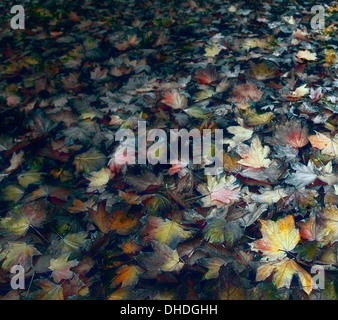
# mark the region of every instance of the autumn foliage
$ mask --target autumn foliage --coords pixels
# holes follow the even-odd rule
[[[325,28],[315,33],[310,26],[312,0],[301,6],[300,1],[201,1],[119,1],[120,6],[112,8],[110,1],[75,1],[55,7],[51,2],[37,1],[26,7],[27,20],[26,29],[15,33],[1,27],[0,102],[1,123],[0,142],[0,263],[0,299],[44,300],[215,299],[291,299],[296,300],[337,299],[338,192],[337,67],[336,27],[334,17],[338,10],[337,5],[328,1],[325,6]],[[151,129],[224,130],[223,166],[217,175],[205,175],[204,168],[211,166],[215,145],[213,140],[209,154],[204,154],[200,164],[181,161],[164,164],[130,164],[136,159],[129,155],[128,163],[121,164],[123,142],[115,141],[116,133],[121,127],[137,134],[140,120],[146,122],[148,133]],[[25,268],[25,290],[11,290],[11,267],[18,264]],[[312,266],[321,266],[325,271],[324,289],[312,284]],[[149,153],[152,142],[143,141]]]

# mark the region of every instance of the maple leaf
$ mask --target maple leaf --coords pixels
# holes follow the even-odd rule
[[[41,288],[43,289],[38,291],[33,294],[34,299],[39,300],[64,300],[63,289],[61,285],[58,285],[53,283],[46,279],[40,279],[37,284]]]
[[[257,79],[258,80],[262,81],[273,78],[276,76],[277,66],[273,63],[270,61],[265,61],[267,62],[263,62],[256,64],[250,63],[251,72],[249,72],[249,76],[251,76]]]
[[[142,201],[151,197],[153,196],[151,195],[146,195],[140,196],[133,192],[124,192],[120,190],[119,192],[119,196],[128,204],[132,205],[136,205],[142,203]]]
[[[91,285],[91,281],[86,279],[83,282],[80,278],[76,273],[72,279],[68,280],[62,284],[64,298],[67,299],[68,297],[77,295],[83,297],[88,295],[89,293],[89,286]]]
[[[230,139],[223,139],[223,141],[226,145],[228,143],[230,146],[230,148],[234,148],[239,142],[242,142],[250,139],[253,133],[253,130],[245,128],[241,126],[231,126],[226,129],[235,136]]]
[[[129,292],[128,288],[123,288],[121,287],[115,291],[108,296],[108,300],[123,300],[128,298]]]
[[[9,167],[4,171],[7,172],[12,172],[18,168],[21,164],[23,160],[24,153],[25,152],[21,151],[17,154],[18,153],[13,153],[12,157],[10,161],[10,167]]]
[[[17,178],[19,183],[22,187],[27,188],[29,185],[34,184],[40,181],[43,174],[43,173],[38,172],[35,170],[32,170],[28,171],[17,176],[19,177]]]
[[[285,173],[286,164],[282,162],[275,159],[274,159],[268,168],[261,168],[259,169],[255,168],[251,168],[249,167],[241,171],[240,174],[241,176],[252,179],[262,182],[271,183],[277,183],[277,182]],[[252,185],[254,182],[247,181],[247,184]]]
[[[2,264],[2,270],[9,271],[13,265],[17,265],[19,264],[28,272],[32,266],[32,258],[34,255],[38,255],[42,254],[32,245],[29,245],[24,242],[9,242],[8,244],[4,245],[3,249],[0,255],[0,260],[4,260]]]
[[[138,223],[136,217],[132,218],[127,216],[122,210],[118,210],[111,214],[107,213],[104,208],[101,202],[96,213],[93,209],[89,209],[90,215],[94,222],[103,233],[107,233],[112,230],[116,231],[120,234],[128,234]]]
[[[286,97],[290,100],[297,100],[301,98],[310,93],[310,91],[306,86],[306,84],[303,85],[299,87],[295,90],[290,92]]]
[[[114,212],[113,213],[112,218],[112,222],[110,228],[110,230],[115,230],[118,234],[123,235],[129,235],[138,224],[139,215],[137,213],[133,216],[128,215],[122,210],[118,210]]]
[[[0,223],[2,230],[10,233],[16,236],[21,236],[25,234],[29,228],[30,226],[30,222],[28,218],[22,215],[16,214],[11,215],[13,216],[4,217],[6,218],[1,218]]]
[[[70,257],[70,253],[65,253],[56,259],[52,258],[50,261],[50,264],[49,269],[53,271],[52,275],[54,282],[58,283],[62,280],[67,279],[71,279],[73,276],[73,272],[69,269],[71,268],[78,265],[78,263],[76,260],[68,261],[69,255]]]
[[[214,258],[206,259],[203,263],[203,265],[209,270],[204,274],[203,279],[204,280],[218,278],[219,274],[219,269],[220,271],[221,266],[226,265],[231,261],[220,258],[215,258],[217,257]]]
[[[187,99],[184,95],[180,94],[177,90],[172,90],[174,91],[165,93],[164,98],[161,102],[175,109],[183,109],[187,108]]]
[[[82,201],[78,199],[75,199],[72,205],[72,207],[68,208],[68,211],[72,213],[77,213],[87,211],[92,208],[96,204],[91,199],[85,202]]]
[[[286,258],[281,261],[275,261],[266,263],[261,266],[257,269],[256,281],[262,281],[271,275],[274,271],[273,281],[278,289],[283,287],[290,288],[291,281],[294,274],[297,274],[301,283],[303,290],[308,294],[310,294],[312,290],[312,279],[311,275],[298,265],[295,261]]]
[[[148,172],[143,172],[141,176],[137,176],[127,175],[125,178],[127,183],[133,186],[134,190],[138,192],[146,191],[150,191],[159,187],[163,182],[163,176],[164,175],[160,174],[157,176],[151,172],[147,171]]]
[[[307,210],[307,208],[312,208],[316,206],[317,202],[315,198],[318,196],[318,193],[314,190],[302,188],[298,189],[294,189],[291,193],[288,193],[287,197],[283,199],[283,200],[280,204],[276,205],[282,209],[280,210],[289,211],[294,210],[294,208],[298,208],[302,210]]]
[[[205,48],[205,52],[204,56],[209,57],[214,57],[219,54],[222,49],[220,48],[215,44],[213,46],[207,47]]]
[[[172,248],[175,248],[180,241],[188,239],[192,235],[191,232],[184,230],[182,226],[176,222],[168,219],[163,220],[157,217],[149,217],[147,220],[147,224],[142,233],[145,241],[149,241],[154,239],[162,243],[167,245]]]
[[[304,146],[308,143],[308,138],[307,134],[308,132],[306,127],[302,128],[301,123],[297,122],[294,118],[290,122],[286,122],[285,124],[276,126],[275,141],[281,145],[285,146],[285,145],[289,144],[296,149],[298,149]]]
[[[264,92],[260,91],[256,85],[252,82],[247,82],[249,83],[238,85],[236,85],[231,93],[234,97],[233,96],[232,101],[240,103],[242,102],[246,102],[250,101],[257,102],[261,100],[263,96]]]
[[[261,224],[261,231],[263,238],[250,243],[251,249],[253,251],[259,252],[259,251],[263,253],[265,259],[270,261],[277,260],[281,260],[287,256],[287,252],[292,251],[296,246],[300,240],[299,230],[295,228],[295,225],[293,216],[289,215],[284,218],[280,219],[275,222],[270,220],[259,220]]]
[[[178,254],[177,249],[173,250],[170,247],[155,240],[152,240],[152,246],[155,252],[151,253],[147,253],[142,255],[138,257],[138,260],[144,267],[147,270],[142,277],[155,278],[158,274],[159,270],[166,272],[174,272],[178,273],[183,268],[184,264],[183,262],[180,262],[180,258]]]
[[[312,277],[294,261],[287,258],[287,253],[293,250],[300,240],[299,230],[295,228],[294,217],[290,215],[275,222],[270,220],[259,220],[261,223],[261,231],[263,238],[256,241],[250,244],[252,251],[261,251],[263,254],[263,259],[264,263],[257,269],[256,281],[260,281],[264,280],[274,271],[273,282],[276,284],[277,288],[285,287],[289,288],[292,278],[295,273],[298,275],[304,291],[308,294],[312,291]]]
[[[105,164],[106,158],[101,152],[95,149],[91,149],[86,152],[80,154],[76,156],[73,162],[76,168],[76,172],[84,171],[85,173],[89,173],[94,170],[97,169],[101,168]]]
[[[311,34],[304,28],[296,29],[303,11],[302,1],[293,1],[291,12],[277,15],[275,2],[263,0],[261,13],[256,11],[253,0],[237,2],[186,0],[173,7],[169,1],[121,2],[118,10],[110,10],[109,1],[100,1],[99,15],[94,8],[99,1],[89,0],[75,13],[75,3],[50,1],[46,10],[42,0],[35,0],[32,8],[27,8],[33,19],[44,23],[42,32],[5,32],[2,67],[1,108],[0,161],[1,214],[0,218],[1,300],[16,299],[70,300],[101,299],[186,299],[336,299],[337,283],[328,279],[337,264],[338,232],[337,212],[338,190],[336,167],[338,156],[336,73],[338,56],[334,45],[337,4],[325,6],[326,29]],[[166,154],[162,137],[155,149],[144,138],[139,145],[130,139],[117,141],[117,131],[127,129],[140,139],[140,121],[147,122],[148,129],[181,130],[225,129],[223,163],[216,176],[202,175],[205,167],[214,165],[216,144],[214,138],[199,164],[186,160],[152,165],[152,160]],[[319,263],[328,271],[324,290],[311,290],[310,277],[304,270]],[[10,267],[18,263],[24,266],[28,290],[10,290]],[[147,147],[148,163],[137,162],[144,141]],[[74,27],[66,31],[63,25],[67,18]],[[0,1],[0,9],[4,8],[6,1]],[[306,268],[300,262],[312,264]],[[298,279],[299,288],[293,288]]]
[[[297,188],[301,188],[313,182],[314,182],[317,177],[317,175],[314,171],[314,165],[311,160],[310,160],[307,166],[303,164],[299,163],[295,163],[291,164],[292,169],[297,171],[289,174],[285,181],[287,183],[293,185]]]
[[[316,221],[314,216],[312,215],[311,214],[307,221],[300,221],[298,224],[300,228],[300,236],[304,239],[311,241],[315,241],[316,239]]]
[[[317,60],[317,58],[316,53],[312,53],[308,50],[299,50],[296,56],[299,60],[302,60],[313,61]]]
[[[199,84],[203,84],[207,85],[212,83],[216,81],[218,77],[218,74],[215,68],[209,66],[205,69],[200,69],[196,70],[195,78]]]
[[[324,134],[316,131],[316,135],[312,135],[308,137],[312,146],[318,149],[322,150],[322,152],[328,155],[333,157],[338,158],[338,133],[334,138],[330,138],[329,134]]]
[[[86,178],[90,181],[89,188],[98,188],[106,185],[110,179],[114,176],[111,171],[107,168],[102,168],[102,169],[96,172],[91,172],[91,177]]]
[[[318,228],[316,228],[317,233],[316,235],[316,239],[321,245],[322,246],[338,241],[338,210],[337,206],[333,205],[326,205],[324,209],[320,212],[319,219],[320,224],[319,224]]]
[[[168,253],[168,250],[166,250],[165,259],[160,267],[163,271],[168,272],[177,272],[177,273],[183,268],[184,264],[183,262],[180,262],[180,259],[176,249]]]
[[[100,67],[96,67],[94,71],[90,72],[91,76],[91,79],[96,80],[102,80],[106,78],[107,76],[107,74],[108,70],[106,69],[102,69],[102,71]]]
[[[143,247],[134,241],[132,239],[121,244],[120,246],[123,251],[123,253],[128,254],[133,254],[141,250],[142,248]]]
[[[12,201],[17,202],[22,198],[24,194],[24,190],[21,188],[14,185],[10,185],[6,187],[3,192],[4,194],[4,198],[8,200],[8,201]]]
[[[70,233],[66,235],[63,239],[64,245],[63,244],[62,252],[64,252],[77,251],[86,246],[87,241],[86,240],[88,233],[83,231],[76,233]]]
[[[270,204],[278,202],[281,199],[287,196],[287,195],[284,189],[278,188],[274,189],[276,190],[265,189],[267,190],[260,190],[261,194],[260,195],[256,194],[254,194],[250,197],[255,201],[256,201],[260,203],[265,203]]]
[[[208,175],[207,178],[207,185],[200,184],[197,189],[202,195],[206,196],[202,198],[203,206],[208,207],[215,205],[219,208],[223,207],[227,205],[230,205],[239,199],[239,194],[240,188],[235,177],[231,175],[222,177],[216,176],[212,176]]]
[[[245,115],[246,123],[249,125],[255,126],[269,123],[275,117],[274,113],[270,112],[267,112],[259,114],[253,109],[246,109],[244,113]]]
[[[106,233],[110,231],[111,229],[112,220],[112,216],[106,212],[102,203],[100,203],[98,207],[97,212],[91,209],[89,209],[89,212],[92,219],[95,224],[97,225],[101,232]]]
[[[212,218],[207,220],[207,224],[203,230],[204,235],[204,239],[209,242],[217,244],[221,244],[225,242],[226,246],[231,246],[242,237],[243,233],[242,229],[237,221],[228,221],[223,218]]]
[[[18,210],[18,213],[22,213],[29,220],[30,224],[31,224],[36,227],[42,227],[42,226],[46,219],[46,206],[45,202],[41,200],[42,201],[37,201],[33,203],[29,203],[24,206]]]
[[[117,285],[121,284],[121,288],[134,285],[137,283],[139,277],[144,271],[143,269],[137,266],[133,265],[124,265],[118,269],[116,273],[117,273],[113,280],[113,285],[115,286],[119,286]]]
[[[246,166],[254,168],[266,168],[270,166],[271,160],[270,160],[266,158],[270,152],[270,148],[267,146],[262,146],[260,139],[256,136],[252,141],[250,147],[246,145],[241,145],[239,146],[237,151],[239,155],[240,155],[242,159],[237,163],[239,163]]]

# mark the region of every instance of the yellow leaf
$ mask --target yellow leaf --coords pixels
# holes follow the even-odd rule
[[[23,63],[26,63],[30,65],[35,65],[39,63],[40,62],[32,57],[28,56],[29,57],[25,57],[23,61],[25,62]]]
[[[256,281],[262,281],[266,279],[270,274],[274,272],[273,281],[278,289],[283,287],[290,288],[291,281],[294,274],[297,274],[302,285],[304,291],[308,294],[310,294],[312,290],[312,279],[310,275],[294,261],[287,258],[281,261],[277,261],[266,263],[258,268],[256,277]]]
[[[24,242],[10,242],[3,250],[0,255],[0,260],[5,260],[2,265],[2,270],[9,271],[13,265],[19,264],[24,267],[27,273],[32,266],[32,257],[35,255],[40,255],[40,252],[32,245],[28,245]]]
[[[9,216],[11,217],[6,217],[1,219],[0,223],[1,227],[2,228],[9,232],[18,236],[21,236],[25,234],[28,229],[30,225],[30,221],[26,218],[22,216]]]
[[[155,232],[155,236],[154,239],[157,240],[162,243],[167,244],[169,243],[174,239],[172,238],[187,239],[192,235],[189,231],[185,231],[177,222],[166,219],[165,222],[160,225]]]
[[[320,214],[320,222],[321,222],[317,230],[316,240],[323,246],[338,241],[338,210],[337,206],[333,205],[326,205],[322,212]]]
[[[254,194],[250,197],[255,201],[260,203],[264,203],[271,204],[278,202],[281,199],[287,196],[287,194],[284,189],[278,188],[274,189],[276,190],[268,190],[270,189],[261,190],[261,194],[260,195],[256,194]]]
[[[317,58],[316,53],[312,53],[308,50],[302,50],[298,51],[298,52],[296,56],[298,59],[303,60],[313,61],[317,60]]]
[[[174,221],[168,219],[162,220],[161,218],[153,217],[149,217],[147,226],[143,232],[145,241],[154,239],[160,242],[169,246],[176,246],[179,241],[187,239],[191,236],[191,232],[185,231],[181,225]]]
[[[175,291],[160,291],[155,295],[154,300],[170,300],[174,299],[175,293]]]
[[[17,169],[21,164],[23,160],[24,151],[20,151],[17,155],[17,153],[13,153],[12,157],[10,161],[10,167],[9,167],[4,171],[7,172],[11,172]]]
[[[255,113],[257,112],[250,109],[248,109],[245,116],[246,116],[246,122],[250,125],[254,126],[259,125],[266,124],[270,122],[274,116],[275,115],[271,112],[267,112],[262,114]]]
[[[84,246],[86,240],[85,240],[88,234],[86,233],[88,232],[81,231],[81,232],[71,234],[73,233],[71,233],[67,234],[63,239],[64,245],[62,249],[62,252],[66,252],[79,250],[80,248]]]
[[[19,175],[18,177],[18,181],[21,186],[25,188],[29,187],[28,186],[28,185],[36,183],[40,181],[41,177],[41,173],[33,171],[29,171]]]
[[[214,44],[213,46],[205,48],[205,52],[204,56],[209,57],[215,57],[221,50],[218,46]]]
[[[230,146],[230,148],[234,148],[237,144],[238,142],[242,142],[250,139],[253,133],[253,131],[252,129],[248,129],[241,126],[231,126],[226,129],[235,136],[230,139],[223,139],[223,142],[229,144]]]
[[[269,167],[271,160],[266,158],[270,152],[270,148],[267,146],[263,147],[258,137],[255,137],[252,141],[250,147],[246,145],[240,145],[237,152],[241,156],[242,160],[238,161],[238,163],[249,167],[256,168]]]
[[[194,98],[195,98],[196,101],[201,101],[209,98],[213,96],[214,93],[215,92],[209,89],[205,89],[205,90],[200,91],[196,94]]]
[[[125,288],[119,288],[119,289],[115,291],[110,295],[109,294],[108,300],[122,300],[126,299],[129,293],[127,289]]]
[[[94,172],[91,173],[91,177],[88,178],[90,181],[89,187],[100,187],[106,185],[112,176],[112,175],[111,171],[107,168],[102,168],[100,171]]]
[[[65,253],[60,256],[60,257],[56,259],[52,258],[50,261],[50,264],[49,269],[53,270],[52,276],[55,283],[56,282],[57,283],[65,279],[71,279],[73,275],[73,272],[69,269],[77,265],[79,263],[75,260],[69,261],[68,260],[70,253]]]
[[[231,139],[237,142],[245,141],[246,140],[250,139],[253,133],[253,131],[252,129],[248,129],[241,126],[231,126],[226,129],[235,136]]]
[[[24,194],[24,190],[18,187],[13,185],[10,185],[4,189],[4,196],[6,200],[17,202],[21,199]]]
[[[204,280],[218,278],[219,274],[219,271],[221,266],[226,264],[226,263],[223,259],[219,258],[212,258],[208,259],[205,265],[208,269],[207,273],[204,274],[203,279]]]
[[[181,263],[179,257],[177,250],[175,249],[174,251],[173,249],[170,255],[167,255],[167,259],[165,260],[161,266],[161,269],[166,272],[171,272],[175,271],[178,272],[183,268],[184,264],[185,263]]]
[[[330,138],[329,134],[323,134],[319,132],[316,132],[316,135],[312,135],[308,137],[312,146],[318,149],[322,150],[322,152],[330,156],[336,157],[337,159],[338,155],[338,136],[337,134],[334,138]]]
[[[290,214],[284,218],[280,219],[275,222],[270,220],[259,220],[261,223],[261,231],[263,238],[255,241],[250,244],[251,250],[256,252],[260,251],[265,255],[264,260],[281,260],[287,256],[287,252],[293,250],[300,240],[299,230],[295,228],[294,218]]]
[[[289,97],[292,98],[301,98],[306,95],[310,93],[309,89],[305,86],[307,85],[305,84],[299,87],[294,91],[292,91],[289,93]]]
[[[242,47],[247,50],[251,49],[252,48],[258,47],[262,49],[266,48],[270,45],[269,44],[267,40],[263,40],[258,38],[246,38],[243,42]]]

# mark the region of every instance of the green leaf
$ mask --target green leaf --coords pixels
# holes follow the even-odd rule
[[[106,159],[105,155],[98,151],[94,149],[91,149],[86,152],[76,156],[73,162],[75,166],[77,172],[84,171],[82,172],[88,173],[100,169],[104,166]]]
[[[231,246],[242,237],[243,233],[242,229],[236,221],[231,221],[229,222],[223,218],[213,218],[209,220],[203,231],[204,235],[204,239],[212,243],[221,244],[225,242],[227,246]]]

